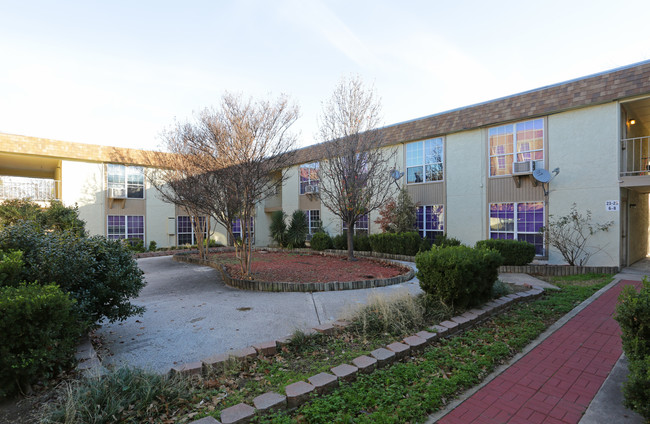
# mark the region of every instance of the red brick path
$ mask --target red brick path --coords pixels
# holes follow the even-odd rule
[[[619,325],[613,318],[618,296],[624,285],[632,284],[640,288],[642,283],[624,280],[611,288],[508,369],[437,422],[443,424],[552,423],[577,423],[598,391],[622,352]]]

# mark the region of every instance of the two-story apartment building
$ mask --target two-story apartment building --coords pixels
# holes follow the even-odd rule
[[[650,65],[649,61],[499,99],[384,127],[381,148],[397,150],[395,168],[405,173],[398,183],[405,186],[418,206],[418,231],[428,237],[444,232],[469,244],[488,238],[509,238],[529,241],[535,245],[540,259],[562,264],[562,257],[539,235],[539,228],[547,224],[550,217],[566,215],[574,202],[581,211],[591,210],[593,222],[614,222],[609,231],[597,234],[590,242],[595,253],[589,263],[593,265],[626,265],[648,256],[650,240]],[[4,197],[25,197],[34,190],[32,197],[42,197],[42,190],[68,204],[77,203],[91,233],[115,238],[136,237],[166,246],[191,242],[189,218],[176,208],[159,200],[143,177],[147,164],[142,151],[86,145],[11,135],[0,135],[0,171]],[[316,145],[299,150],[286,182],[276,195],[258,205],[255,222],[255,241],[258,246],[269,245],[268,225],[272,211],[283,210],[289,214],[297,209],[306,210],[312,230],[321,222],[330,235],[343,231],[343,223],[322,205],[317,193],[319,184],[318,167],[322,149]],[[378,232],[375,212],[356,225],[356,232]],[[224,230],[217,228],[215,237],[224,244],[228,241]],[[22,184],[31,184],[26,192],[15,189]]]

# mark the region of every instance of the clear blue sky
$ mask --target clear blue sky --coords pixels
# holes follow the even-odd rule
[[[295,127],[302,145],[313,144],[322,101],[328,98],[341,75],[358,74],[376,89],[382,99],[385,125],[396,123],[650,59],[650,1],[451,1],[312,1],[306,0],[248,1],[60,1],[0,0],[0,132],[88,143],[151,149],[159,144],[158,134],[176,118],[184,120],[203,107],[217,105],[224,90],[256,97],[286,93],[301,107],[301,117]]]

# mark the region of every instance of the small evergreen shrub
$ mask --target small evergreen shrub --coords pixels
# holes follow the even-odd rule
[[[18,284],[20,272],[21,272],[23,267],[22,252],[18,250],[10,250],[12,251],[4,252],[0,251],[0,286],[14,286]]]
[[[496,250],[503,256],[503,265],[510,266],[522,266],[531,263],[535,256],[535,246],[525,241],[498,239],[479,240],[476,244],[476,248],[487,248]]]
[[[433,244],[437,246],[446,247],[455,246],[459,246],[461,245],[461,241],[457,239],[452,237],[448,237],[447,235],[443,233],[436,236]]]
[[[124,243],[129,250],[134,253],[141,253],[145,252],[144,242],[142,239],[138,238],[128,238],[130,239],[125,239]]]
[[[312,250],[321,251],[332,248],[332,240],[330,236],[326,233],[322,232],[318,232],[312,235],[310,244]]]
[[[292,248],[301,248],[305,247],[305,242],[309,231],[307,217],[306,213],[300,209],[293,212],[287,232],[286,239],[287,247]]]
[[[337,235],[332,238],[333,248],[339,250],[347,250],[347,238],[346,234],[341,234]]]
[[[76,324],[76,317],[72,310],[74,301],[55,285],[41,285],[37,283],[23,284],[16,287],[0,287],[0,397],[28,388],[30,384],[40,379],[52,377],[71,364],[79,335],[79,328]]]
[[[498,252],[488,249],[475,249],[465,246],[455,246],[444,248],[435,246],[430,250],[416,254],[415,262],[418,269],[417,276],[420,281],[421,288],[430,296],[446,305],[456,308],[464,308],[479,304],[491,297],[493,286],[498,277],[498,268],[502,262],[502,257]]]
[[[286,213],[280,209],[279,211],[274,211],[271,215],[271,221],[269,229],[271,238],[275,241],[279,247],[286,247],[287,243],[287,236]]]
[[[407,232],[405,233],[386,233],[374,234],[369,237],[372,250],[376,252],[401,255],[414,256],[424,247],[424,250],[428,250],[429,246],[428,241],[424,241],[417,232]]]
[[[629,360],[629,371],[628,380],[624,387],[625,404],[650,421],[650,282],[644,276],[643,286],[638,293],[632,286],[626,286],[619,298],[619,302],[616,309],[616,319],[620,325],[622,332],[623,349]]]
[[[20,281],[37,281],[43,284],[56,283],[64,292],[69,293],[76,302],[73,308],[82,326],[93,327],[103,319],[113,322],[141,313],[145,309],[130,303],[129,299],[137,296],[145,284],[143,280],[142,273],[128,248],[119,240],[109,240],[102,236],[80,237],[71,232],[63,231],[43,232],[38,225],[28,222],[22,222],[3,229],[0,233],[0,250],[22,250],[24,265],[19,276]]]
[[[151,240],[149,244],[148,251],[153,252],[157,251],[157,245],[156,241]]]
[[[369,236],[365,235],[357,235],[353,236],[353,242],[354,250],[357,251],[371,251],[371,246],[369,238]]]

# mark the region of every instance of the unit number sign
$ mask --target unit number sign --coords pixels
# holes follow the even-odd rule
[[[619,211],[619,201],[617,200],[609,200],[607,201],[606,202],[606,210],[609,211]]]

